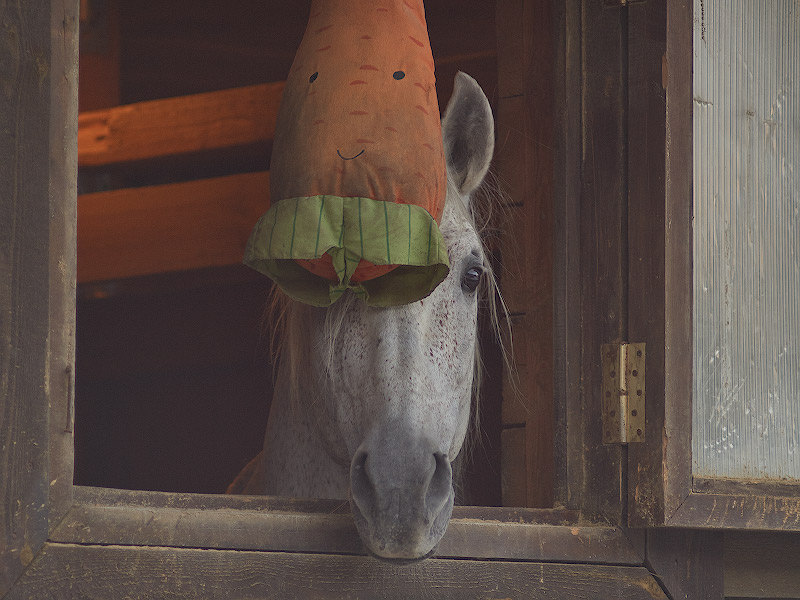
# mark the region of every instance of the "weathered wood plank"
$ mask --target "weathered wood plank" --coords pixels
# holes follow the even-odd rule
[[[51,179],[51,161],[59,160],[63,111],[51,115],[52,106],[67,98],[60,98],[58,80],[72,76],[62,59],[52,62],[53,46],[65,42],[70,49],[70,40],[61,41],[62,31],[74,36],[75,24],[71,3],[54,2],[5,2],[0,13],[3,49],[0,53],[0,247],[0,597],[8,589],[35,557],[48,534],[48,453],[49,333],[51,190],[60,193],[55,203],[62,201],[58,169]]]
[[[167,492],[119,489],[84,486],[75,486],[74,493],[75,502],[80,505],[89,505],[113,507],[176,508],[189,510],[198,509],[208,510],[227,509],[262,511],[299,512],[316,512],[328,514],[349,514],[349,507],[346,501],[325,499],[297,499],[281,497]]]
[[[723,541],[721,532],[666,529],[652,529],[647,531],[647,564],[673,599],[723,600]]]
[[[582,122],[580,224],[579,236],[581,288],[581,314],[577,317],[581,325],[581,405],[576,422],[569,423],[567,427],[577,427],[583,434],[579,450],[582,454],[584,475],[581,490],[574,494],[589,518],[604,518],[613,524],[622,521],[624,494],[622,483],[623,454],[620,447],[602,444],[600,386],[602,374],[599,361],[601,344],[621,341],[627,335],[627,288],[626,284],[627,236],[624,226],[627,217],[626,156],[626,84],[623,66],[626,45],[623,13],[619,10],[606,9],[599,3],[582,3],[581,27],[582,79]]]
[[[527,388],[532,379],[530,372],[531,368],[530,345],[526,339],[528,332],[532,325],[530,317],[524,314],[510,314],[511,328],[502,328],[501,333],[504,348],[509,351],[512,365],[511,369],[505,368],[502,375],[502,393],[501,414],[502,426],[507,427],[523,426],[535,416],[530,407],[530,399],[528,395],[532,392]]]
[[[582,386],[581,359],[584,349],[581,316],[581,255],[580,218],[582,175],[582,87],[581,0],[566,0],[554,6],[554,70],[557,83],[554,87],[554,103],[557,108],[554,114],[554,165],[554,289],[554,500],[566,506],[579,507],[584,475],[583,429],[586,423],[582,408]]]
[[[288,598],[444,598],[527,598],[532,599],[562,597],[581,599],[625,598],[630,599],[667,599],[659,585],[644,567],[491,561],[449,560],[431,559],[414,565],[398,566],[359,556],[277,553],[162,548],[49,544],[7,599],[96,597],[135,598]]]
[[[484,520],[473,520],[453,518],[435,556],[442,557],[518,560],[548,561],[593,564],[601,563],[606,564],[640,565],[643,561],[643,556],[621,529],[604,526],[562,526],[496,522]]]
[[[713,479],[700,478],[694,477],[692,481],[692,491],[699,493],[747,496],[779,496],[791,498],[800,498],[800,483],[794,482],[774,480],[747,480]]]
[[[72,0],[54,3],[51,18],[51,31],[58,34],[57,42],[51,45],[50,136],[50,169],[49,192],[50,197],[49,262],[50,283],[49,304],[49,335],[47,388],[49,392],[49,499],[48,516],[51,529],[62,518],[72,503],[73,459],[74,453],[72,420],[74,416],[73,401],[75,374],[77,204],[76,200],[77,178],[78,50],[79,41],[78,6]]]
[[[83,113],[79,116],[79,165],[92,166],[160,157],[249,144],[272,139],[276,118],[284,83],[277,82],[214,92],[151,101]]]
[[[628,236],[631,259],[629,265],[629,302],[630,341],[646,343],[648,371],[647,392],[647,418],[643,443],[631,444],[628,449],[630,464],[629,472],[628,499],[631,508],[629,522],[637,526],[655,525],[663,519],[662,444],[673,444],[673,437],[664,435],[663,393],[665,382],[661,366],[664,362],[664,238],[665,114],[666,108],[665,91],[661,85],[661,58],[665,47],[666,23],[664,2],[657,5],[629,7],[627,11],[630,22],[628,67],[630,78],[628,93],[629,198]]]
[[[201,509],[131,507],[102,507],[87,505],[74,507],[51,537],[52,541],[86,544],[113,544],[139,546],[158,546],[303,552],[324,552],[358,554],[366,554],[350,514],[299,513],[295,512],[267,512],[230,509],[205,510]]]
[[[503,503],[508,506],[525,506],[527,502],[527,490],[526,429],[524,425],[512,427],[506,427],[501,432],[501,452],[502,456],[501,473],[501,489]]]
[[[754,532],[724,532],[724,591],[726,597],[773,598],[796,598],[800,593],[800,536],[794,533]]]
[[[648,369],[647,418],[644,443],[629,446],[629,500],[631,526],[653,526],[663,524],[684,500],[691,487],[692,309],[692,262],[691,221],[692,175],[692,2],[683,0],[669,3],[648,3],[629,7],[629,108],[630,112],[629,145],[630,212],[628,225],[630,253],[629,307],[630,341],[646,341]]]
[[[107,544],[301,552],[366,554],[349,514],[249,511],[238,509],[202,510],[198,509],[129,507],[104,507],[78,504],[66,517],[50,539],[58,542],[88,544]],[[453,518],[436,553],[437,557],[535,560],[598,563],[640,564],[641,558],[620,530],[599,526],[558,526]]]
[[[549,2],[538,0],[503,0],[497,3],[497,28],[508,29],[509,39],[499,39],[498,72],[501,97],[498,104],[497,172],[506,192],[508,205],[503,221],[501,289],[507,306],[524,326],[516,329],[516,353],[526,364],[519,369],[518,393],[508,386],[503,392],[503,424],[525,426],[525,476],[525,497],[528,506],[552,506],[553,500],[553,220],[554,151],[553,58],[552,31]],[[517,487],[510,479],[512,471],[509,465],[504,475],[509,491]],[[510,456],[506,459],[518,464],[518,457]],[[512,500],[504,498],[502,503],[509,505]]]
[[[348,504],[341,501],[295,501],[278,498],[248,496],[240,497],[115,491],[108,494],[88,488],[77,488],[76,504],[51,537],[51,541],[86,544],[107,544],[304,552],[365,553],[352,521]],[[437,551],[439,557],[533,560],[640,565],[644,557],[622,531],[611,527],[587,525],[583,526],[550,524],[575,519],[563,519],[564,511],[522,510],[485,507],[456,507],[447,532]],[[93,497],[109,499],[108,505],[81,503],[81,499]]]
[[[660,460],[664,467],[662,478],[665,491],[664,514],[669,515],[679,507],[691,486],[692,359],[693,355],[692,307],[692,235],[693,211],[691,198],[693,182],[692,102],[692,51],[693,3],[689,0],[667,2],[666,17],[666,56],[662,56],[661,85],[666,88],[665,181],[664,238],[665,336],[661,346],[664,350],[664,406],[669,408],[665,415],[662,443],[662,455],[656,454],[654,460]],[[650,17],[662,14],[655,5],[649,8]],[[651,60],[657,61],[658,54],[653,53]]]
[[[76,503],[101,506],[200,509],[237,509],[263,511],[336,513],[349,514],[350,510],[346,501],[325,499],[299,499],[271,496],[248,496],[147,491],[81,486],[75,486],[74,495]],[[512,523],[526,523],[544,525],[570,525],[578,522],[580,516],[577,511],[561,509],[511,508],[490,506],[454,506],[453,518],[468,519],[479,519]]]
[[[552,295],[540,301],[537,293],[532,293],[531,308],[527,313],[512,315],[513,344],[504,331],[504,343],[513,350],[513,373],[506,369],[502,379],[503,398],[501,412],[504,440],[502,473],[504,482],[503,487],[512,495],[503,497],[504,506],[518,506],[517,501],[524,500],[523,506],[552,507],[554,458],[553,371],[553,345],[552,334],[546,342],[545,333],[552,330]],[[540,303],[550,308],[547,318],[542,318]]]
[[[245,245],[254,224],[267,208],[269,195],[269,173],[260,172],[180,183],[81,195],[78,201],[78,281],[83,282],[241,263]]]
[[[499,99],[495,117],[496,121],[496,140],[492,168],[500,180],[502,195],[500,199],[505,205],[520,206],[526,201],[526,195],[527,163],[526,159],[527,145],[525,141],[525,117],[526,113],[525,98],[522,94],[510,97],[503,97]],[[507,217],[502,225],[509,223],[513,224],[515,218]],[[503,229],[505,239],[514,236]],[[520,218],[520,211],[515,212],[516,219]],[[502,59],[498,62],[502,64],[509,61]]]
[[[670,526],[683,527],[776,530],[800,531],[800,498],[763,495],[737,495],[690,493],[681,505],[665,523]]]

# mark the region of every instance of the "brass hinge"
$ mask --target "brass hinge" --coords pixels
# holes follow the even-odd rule
[[[644,441],[645,419],[645,343],[620,343],[618,344],[603,344],[601,353],[602,377],[601,389],[603,408],[603,442],[609,444],[623,444]]]

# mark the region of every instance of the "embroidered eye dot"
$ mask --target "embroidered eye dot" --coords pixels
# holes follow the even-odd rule
[[[400,80],[404,78],[406,74],[402,71],[397,70],[393,74],[393,78],[396,80]]]
[[[309,83],[313,83],[317,78],[318,76],[318,72],[314,72],[309,78]]]

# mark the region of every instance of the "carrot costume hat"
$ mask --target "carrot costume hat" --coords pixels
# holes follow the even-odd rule
[[[330,306],[349,287],[370,305],[388,306],[413,302],[426,296],[445,278],[449,270],[447,252],[438,226],[446,195],[445,163],[432,57],[422,0],[313,0],[309,22],[287,80],[277,120],[270,172],[272,205],[256,224],[247,245],[244,263],[274,279],[288,296],[315,306]]]

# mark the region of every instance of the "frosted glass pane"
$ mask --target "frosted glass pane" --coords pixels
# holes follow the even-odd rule
[[[800,2],[793,0],[694,0],[694,294],[694,324],[693,474],[702,477],[800,479]]]

